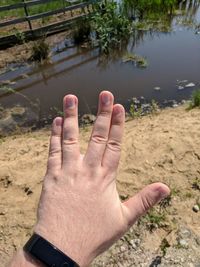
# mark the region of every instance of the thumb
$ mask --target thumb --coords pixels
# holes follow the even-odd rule
[[[137,194],[133,197],[123,203],[124,207],[126,211],[128,221],[128,225],[130,226],[135,223],[135,222],[139,217],[143,215],[152,207],[161,200],[166,197],[170,194],[170,190],[165,184],[159,183],[153,183],[155,184],[148,185]]]

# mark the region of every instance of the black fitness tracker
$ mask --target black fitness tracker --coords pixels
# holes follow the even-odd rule
[[[37,234],[34,233],[25,245],[23,249],[26,252],[30,255],[35,259],[39,261],[48,267],[78,267],[80,266],[76,263],[61,251],[45,239]]]

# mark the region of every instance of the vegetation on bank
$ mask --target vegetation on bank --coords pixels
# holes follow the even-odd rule
[[[53,0],[55,1],[51,1],[48,3],[41,4],[28,7],[27,8],[29,15],[34,15],[40,13],[49,11],[61,8],[63,7],[63,3],[65,3],[61,0]],[[0,12],[0,19],[3,19],[7,17],[21,17],[25,16],[25,12],[24,8],[20,8],[16,10],[4,11],[6,12]],[[14,4],[22,2],[22,0],[1,0],[0,6]],[[68,5],[66,1],[66,6]]]
[[[197,90],[196,90],[193,92],[189,106],[189,110],[190,109],[197,107],[200,108],[200,89],[199,89]]]
[[[30,59],[33,61],[36,61],[40,62],[44,60],[48,59],[50,52],[50,48],[48,44],[46,43],[44,38],[42,38],[42,39],[36,42],[35,41],[32,47],[32,54]]]

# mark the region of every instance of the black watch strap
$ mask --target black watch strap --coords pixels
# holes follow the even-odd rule
[[[39,235],[34,233],[32,236],[25,245],[24,247],[24,251],[28,253],[30,255],[37,260],[38,260],[46,266],[51,267],[79,267],[79,265],[77,264],[71,259],[61,251],[45,239]]]

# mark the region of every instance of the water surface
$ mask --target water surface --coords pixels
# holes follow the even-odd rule
[[[12,107],[18,105],[26,106],[37,102],[39,107],[40,119],[42,120],[55,115],[55,111],[62,110],[62,99],[64,95],[69,93],[76,94],[79,98],[79,109],[80,115],[86,113],[93,113],[96,111],[98,94],[102,90],[110,90],[115,96],[116,101],[125,105],[128,110],[131,98],[144,96],[147,101],[154,99],[162,104],[166,100],[175,100],[179,102],[183,99],[188,99],[192,91],[200,87],[200,34],[196,34],[194,27],[190,27],[181,25],[177,25],[177,19],[172,21],[173,29],[170,33],[147,31],[136,31],[132,36],[127,47],[128,52],[137,54],[146,58],[148,62],[148,68],[138,68],[133,62],[123,63],[123,56],[119,51],[115,57],[103,63],[99,55],[98,47],[91,49],[74,47],[65,49],[61,52],[54,54],[52,58],[53,63],[42,67],[37,65],[29,67],[25,66],[4,74],[0,75],[0,80],[4,80],[11,79],[16,80],[16,84],[11,87],[19,93],[11,94],[1,93],[0,103],[4,107]],[[195,23],[200,23],[200,7],[193,12],[190,11],[190,15]],[[184,85],[194,82],[195,86],[180,90],[181,81],[186,80]],[[29,77],[22,79],[18,76],[24,73],[28,73]],[[61,50],[62,44],[54,50]],[[159,91],[154,90],[155,87],[160,87]]]

